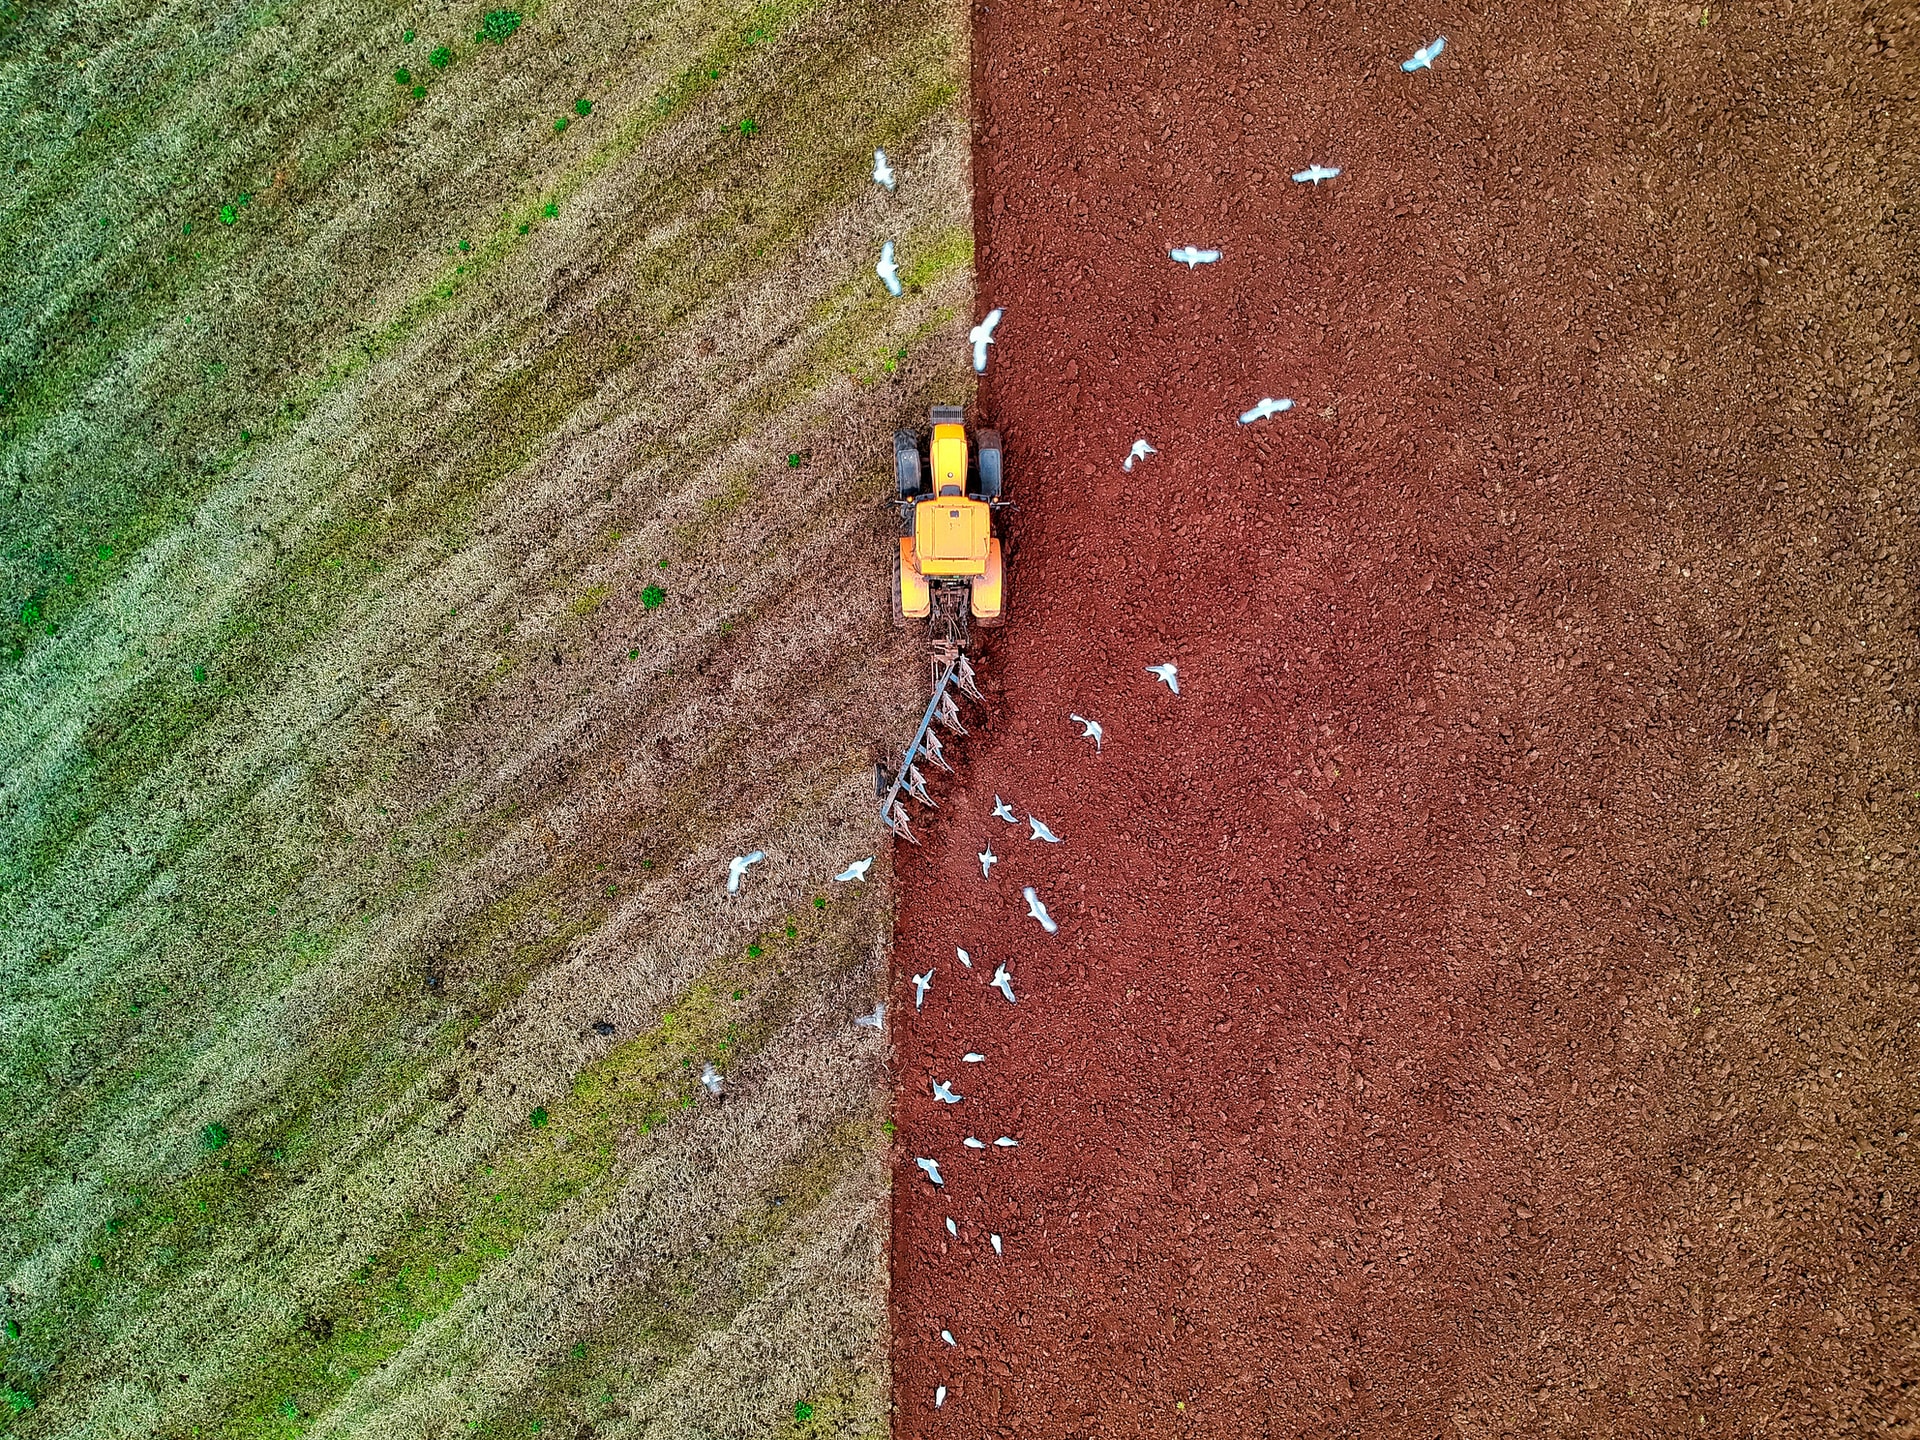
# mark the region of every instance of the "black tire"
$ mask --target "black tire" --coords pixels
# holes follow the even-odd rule
[[[983,430],[978,433],[978,486],[979,498],[990,501],[1001,499],[1003,485],[1003,456],[1000,436],[996,430]]]
[[[897,493],[902,500],[918,495],[923,487],[921,459],[917,439],[912,431],[901,430],[896,432],[895,443],[895,461]]]
[[[902,602],[902,567],[897,546],[893,560],[891,576],[891,605],[894,622],[897,628],[905,628],[907,621]]]

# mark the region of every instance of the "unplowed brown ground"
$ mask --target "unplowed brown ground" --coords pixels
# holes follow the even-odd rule
[[[902,874],[895,991],[901,1084],[893,1237],[898,1436],[1832,1435],[1917,1434],[1914,883],[1916,775],[1912,385],[1914,12],[1833,5],[1295,8],[1207,5],[993,5],[974,12],[979,308],[1006,307],[980,403],[1009,443],[1013,619],[988,655],[989,713]],[[989,816],[996,795],[1060,832],[1053,846]],[[1402,74],[1397,63],[1440,32],[1449,46],[1432,73]],[[1166,259],[1180,243],[1222,248],[1222,263],[1190,272]],[[1248,427],[1234,416],[1265,394],[1297,408]],[[1025,914],[1029,884],[1062,923],[1050,937]],[[1288,177],[1314,161],[1344,172],[1316,189]],[[917,1013],[905,978],[932,966],[935,986]],[[1128,476],[1119,463],[1136,436],[1159,448]],[[1177,661],[1179,697],[1143,672]],[[986,988],[1004,961],[1019,1003]],[[1099,753],[1067,713],[1105,725]]]

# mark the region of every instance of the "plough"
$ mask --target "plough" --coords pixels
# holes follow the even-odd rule
[[[939,723],[960,737],[967,734],[952,693],[955,688],[976,701],[983,699],[966,656],[960,653],[947,663],[934,659],[933,696],[897,771],[885,789],[880,813],[883,823],[899,838],[917,844],[902,797],[910,797],[929,808],[939,808],[926,789],[925,778],[914,761],[924,754],[952,774],[952,767],[944,760],[941,743],[933,727]]]

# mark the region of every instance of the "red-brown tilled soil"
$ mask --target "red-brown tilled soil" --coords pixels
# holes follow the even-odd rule
[[[1210,4],[995,4],[975,11],[978,304],[1006,308],[980,401],[1009,441],[1012,621],[987,650],[988,703],[916,851],[899,855],[894,1376],[897,1436],[1848,1435],[1919,1433],[1914,1168],[1916,702],[1912,347],[1915,46],[1911,7],[1559,5],[1389,10]],[[996,794],[1060,833],[1055,846],[990,816]],[[1293,411],[1244,427],[1235,416],[1263,396],[1292,397]],[[1397,67],[1438,33],[1449,45],[1431,73]],[[1166,255],[1184,243],[1225,252],[1193,272]],[[1025,912],[1031,884],[1061,924],[1050,937]],[[1316,161],[1343,172],[1318,188],[1288,178]],[[916,1014],[907,977],[933,967],[934,987]],[[1143,669],[1177,662],[1178,697]],[[1017,1005],[987,987],[1005,962]],[[1099,752],[1068,712],[1105,726]],[[1121,470],[1136,437],[1159,452]]]

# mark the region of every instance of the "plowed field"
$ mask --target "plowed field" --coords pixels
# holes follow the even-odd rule
[[[1915,764],[1912,241],[1894,206],[1917,178],[1909,20],[1849,7],[1497,6],[1483,13],[1217,4],[1030,6],[975,10],[975,191],[979,308],[1006,307],[979,403],[1008,439],[1012,621],[985,656],[990,701],[917,851],[900,855],[893,1290],[897,1436],[1829,1435],[1915,1434],[1913,965]],[[1398,63],[1440,32],[1449,46],[1429,73]],[[1244,426],[1235,417],[1265,395],[1294,409]],[[1224,252],[1194,270],[1167,259],[1184,243]],[[1061,925],[1049,936],[1026,913],[1030,885]],[[1317,187],[1289,178],[1313,162],[1342,172]],[[1176,662],[1178,696],[1144,669]],[[987,987],[1004,962],[1018,1003]],[[907,978],[933,967],[918,1013]],[[1068,714],[1105,727],[1099,751]],[[1136,437],[1158,451],[1121,468]]]

